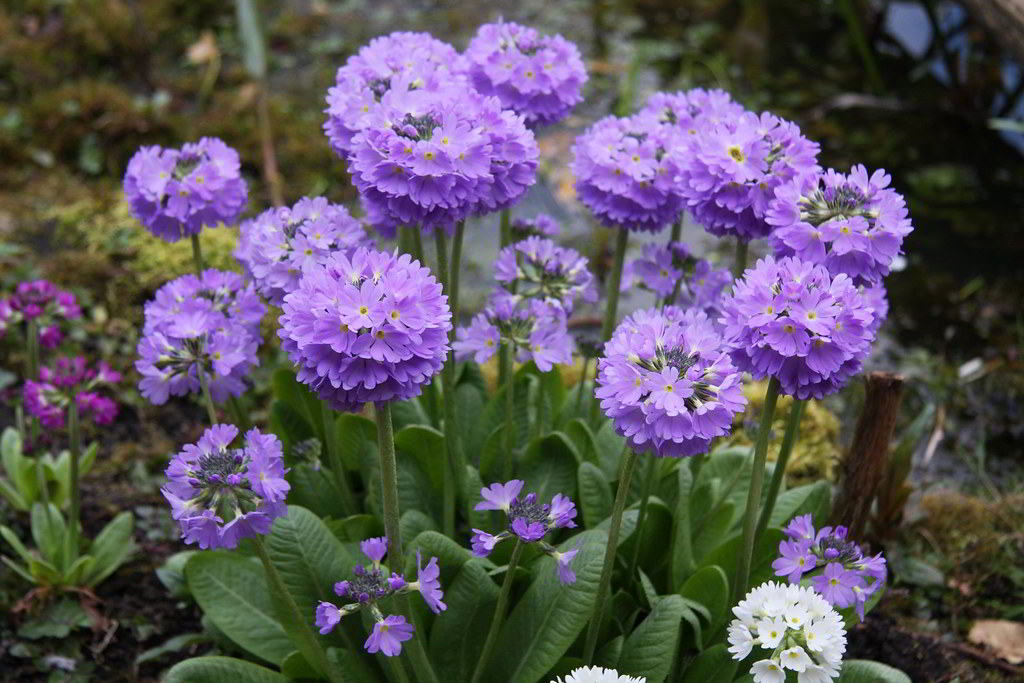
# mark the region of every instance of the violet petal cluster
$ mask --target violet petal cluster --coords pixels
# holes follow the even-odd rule
[[[555,494],[550,504],[538,502],[535,492],[519,497],[525,482],[519,480],[513,480],[503,483],[496,483],[481,489],[482,501],[476,504],[474,509],[479,511],[494,510],[506,514],[507,528],[494,535],[474,527],[471,544],[474,555],[486,558],[500,542],[514,538],[524,543],[537,543],[541,550],[555,559],[557,576],[564,585],[575,582],[576,577],[571,562],[578,553],[578,548],[562,552],[542,540],[550,531],[562,528],[575,528],[576,508],[572,500],[561,494]]]
[[[135,217],[154,235],[170,242],[199,233],[204,226],[214,227],[221,223],[234,224],[247,202],[247,188],[240,171],[240,159],[238,153],[218,138],[204,137],[197,142],[187,143],[180,149],[144,146],[135,153],[129,162],[123,182],[123,189]]]
[[[797,125],[768,113],[758,114],[745,113],[716,121],[709,119],[697,122],[696,133],[683,138],[685,143],[673,148],[669,155],[677,166],[677,190],[684,198],[696,221],[712,234],[719,236],[736,236],[744,241],[767,236],[772,228],[766,220],[767,209],[777,187],[789,182],[800,182],[803,178],[820,170],[816,160],[819,146],[802,135]]]
[[[7,329],[27,321],[34,321],[38,330],[38,341],[41,347],[51,349],[58,347],[63,337],[61,325],[67,321],[80,318],[81,310],[74,295],[59,288],[48,280],[35,280],[18,283],[14,293],[8,298],[0,299],[0,338],[4,335]]]
[[[533,361],[541,372],[549,372],[555,365],[572,363],[573,340],[568,331],[566,314],[562,308],[534,299],[527,299],[499,289],[493,294],[487,307],[473,318],[469,326],[458,328],[453,348],[460,359],[472,356],[477,363],[486,362],[498,349],[503,341],[509,345],[517,362]]]
[[[323,265],[333,253],[350,251],[362,246],[373,247],[373,242],[360,222],[351,216],[345,207],[330,203],[323,197],[300,199],[294,206],[273,208],[241,224],[239,244],[235,256],[255,282],[258,290],[267,300],[280,307],[285,295],[297,288],[301,275],[314,266]]]
[[[457,84],[449,84],[442,88],[429,90],[393,86],[371,110],[365,126],[353,137],[348,157],[350,175],[371,215],[388,227],[398,225],[420,226],[428,232],[438,228],[452,231],[456,222],[510,206],[535,182],[538,153],[536,141],[519,116],[501,108],[499,101]]]
[[[539,237],[529,237],[500,250],[498,257],[494,263],[495,277],[502,286],[523,298],[543,302],[548,305],[561,308],[567,314],[571,315],[576,299],[594,303],[598,297],[595,280],[588,268],[588,260],[573,249],[560,246],[550,239]]]
[[[863,622],[866,601],[886,584],[887,564],[881,553],[865,557],[859,545],[848,539],[848,529],[843,526],[814,528],[811,515],[807,514],[793,518],[783,531],[791,539],[780,542],[779,557],[771,564],[776,576],[785,577],[792,584],[798,584],[806,576],[811,576],[811,586],[830,603],[838,608],[854,607]]]
[[[426,382],[441,369],[447,353],[451,316],[446,297],[431,272],[407,254],[396,255],[360,247],[350,254],[336,253],[323,265],[310,268],[302,277],[297,288],[284,297],[279,333],[282,348],[298,367],[297,379],[308,385],[335,410],[357,411],[367,402],[402,400],[417,396]]]
[[[845,273],[859,284],[880,282],[889,272],[893,260],[902,253],[902,242],[913,230],[904,197],[888,186],[892,178],[881,168],[870,175],[863,165],[855,165],[847,176],[833,170],[812,174],[778,187],[766,215],[767,222],[773,226],[772,240],[777,256],[795,255],[805,260],[824,264],[832,274]]]
[[[245,392],[245,379],[252,367],[259,364],[257,352],[261,339],[259,326],[266,309],[253,284],[245,284],[241,275],[207,268],[200,278],[191,274],[179,277],[162,286],[145,306],[143,333],[137,348],[138,357],[135,366],[141,377],[139,388],[143,396],[152,403],[160,406],[171,397],[200,392],[201,387],[199,372],[205,373],[213,399],[218,402]]]
[[[735,283],[732,294],[722,300],[720,323],[724,324],[725,336],[733,346],[733,357],[738,367],[761,380],[771,376],[779,380],[782,392],[800,399],[821,398],[838,390],[852,376],[860,370],[863,360],[870,352],[875,311],[846,274],[831,276],[825,266],[790,257],[776,260],[770,256],[760,260]]]
[[[43,426],[50,429],[59,429],[65,425],[65,418],[70,403],[74,401],[81,421],[90,421],[98,425],[112,424],[118,412],[118,405],[114,400],[100,393],[99,389],[117,384],[121,379],[121,374],[113,370],[104,362],[100,361],[95,368],[88,366],[84,357],[58,357],[53,365],[40,367],[38,380],[27,379],[22,389],[23,404],[27,413],[39,419]]]
[[[636,312],[621,322],[604,348],[604,355],[598,362],[596,395],[605,414],[614,421],[616,431],[628,440],[630,447],[662,457],[690,456],[708,451],[712,439],[730,432],[734,415],[742,410],[746,403],[741,384],[742,373],[734,366],[720,333],[703,312],[693,311],[678,315],[655,308]]]
[[[500,21],[480,26],[464,54],[466,71],[475,89],[485,95],[498,97],[503,107],[523,116],[528,126],[536,126],[552,124],[564,118],[576,104],[582,101],[582,88],[588,77],[577,46],[560,35],[544,35],[531,28],[510,22]]]
[[[417,551],[417,580],[409,583],[403,575],[388,570],[381,563],[387,553],[388,541],[384,536],[363,540],[361,550],[371,561],[370,566],[358,565],[354,568],[352,578],[334,584],[334,594],[349,601],[341,606],[322,600],[315,610],[315,623],[320,633],[325,635],[331,632],[345,616],[367,609],[374,620],[374,626],[363,647],[371,654],[380,652],[386,656],[396,656],[401,653],[402,643],[412,638],[416,628],[401,615],[385,615],[378,603],[394,595],[418,592],[435,615],[448,608],[443,599],[438,558],[432,556],[425,567]]]
[[[576,178],[577,197],[606,225],[630,230],[655,232],[678,219],[683,208],[676,181],[678,159],[670,151],[683,144],[684,134],[676,127],[663,122],[654,113],[641,113],[625,118],[609,116],[598,121],[578,137],[573,148],[572,170]]]
[[[698,309],[707,312],[710,317],[717,317],[717,305],[725,289],[733,279],[728,269],[714,267],[709,261],[694,257],[686,244],[681,242],[674,242],[666,245],[654,243],[644,245],[641,256],[625,263],[621,286],[622,292],[634,288],[646,289],[669,302],[688,309]]]
[[[554,218],[547,214],[540,213],[530,218],[525,218],[519,217],[511,221],[510,227],[513,237],[518,240],[533,236],[553,238],[559,231],[559,224]]]
[[[269,533],[274,519],[287,513],[285,499],[290,487],[285,478],[282,444],[276,436],[253,429],[246,432],[241,448],[230,447],[240,431],[234,425],[216,424],[205,430],[197,443],[187,445],[173,457],[165,472],[169,482],[160,490],[172,508],[172,516],[179,524],[184,542],[188,544],[196,543],[201,549],[216,548],[235,548],[241,539]]]
[[[696,135],[700,125],[711,124],[735,118],[743,114],[745,109],[739,104],[725,91],[718,89],[707,90],[702,88],[696,88],[691,90],[668,93],[659,91],[650,96],[641,109],[642,113],[655,115],[659,121],[675,126],[689,135]]]

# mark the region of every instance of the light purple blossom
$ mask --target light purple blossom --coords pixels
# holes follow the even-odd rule
[[[556,570],[557,576],[560,582],[567,585],[574,583],[576,579],[576,575],[571,566],[572,561],[579,552],[579,548],[574,548],[565,552],[556,552],[552,555],[556,561]]]
[[[568,331],[565,311],[560,307],[500,290],[493,294],[488,307],[474,317],[469,326],[458,329],[454,349],[458,358],[472,357],[479,363],[485,362],[497,351],[502,340],[508,343],[517,361],[522,362],[533,361],[542,372],[548,372],[559,364],[568,364],[572,362],[573,341]]]
[[[368,653],[374,654],[379,651],[386,656],[396,656],[400,654],[402,647],[401,643],[411,639],[415,630],[412,624],[407,623],[404,616],[396,615],[391,615],[376,621],[371,634],[364,643],[364,647]]]
[[[624,267],[621,290],[626,291],[633,288],[647,289],[660,297],[685,309],[697,309],[706,312],[712,319],[718,316],[718,303],[725,288],[731,284],[733,278],[728,269],[715,267],[707,260],[694,257],[686,243],[674,242],[666,245],[651,243],[644,245],[641,256],[627,262]]]
[[[474,509],[479,511],[490,510],[501,510],[507,513],[521,491],[524,484],[522,480],[513,480],[503,483],[497,482],[480,490],[483,500],[475,505]]]
[[[375,567],[378,567],[388,551],[388,539],[385,537],[374,537],[362,541],[360,545],[361,550],[372,562]]]
[[[689,135],[697,135],[699,125],[713,124],[737,118],[745,112],[744,108],[733,100],[727,92],[719,89],[707,90],[700,88],[670,93],[660,92],[654,93],[642,107],[641,112],[655,115],[660,122],[672,125]]]
[[[505,288],[523,299],[540,301],[550,306],[560,308],[570,315],[577,299],[594,303],[598,297],[595,281],[588,268],[588,260],[573,249],[560,246],[550,239],[533,236],[520,241],[501,249],[494,265],[496,280]]]
[[[510,225],[513,236],[517,239],[524,239],[532,236],[553,238],[559,231],[559,224],[554,218],[547,214],[541,213],[531,218],[524,218],[520,217],[513,220]]]
[[[430,608],[436,615],[448,608],[442,599],[443,594],[440,582],[440,570],[437,557],[431,557],[426,566],[422,566],[420,552],[417,550],[417,580],[414,585]]]
[[[338,607],[330,603],[321,601],[317,606],[315,618],[315,624],[323,636],[329,633],[340,623],[342,615]]]

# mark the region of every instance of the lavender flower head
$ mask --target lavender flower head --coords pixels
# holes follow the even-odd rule
[[[259,325],[266,309],[253,284],[244,284],[241,275],[207,268],[200,278],[191,274],[179,277],[162,286],[145,306],[143,333],[138,345],[135,367],[141,376],[139,390],[145,398],[156,405],[164,404],[170,396],[180,396],[201,391],[200,371],[206,377],[213,400],[218,402],[245,392],[245,379],[252,367],[259,364],[257,352],[261,339]]]
[[[349,58],[337,71],[334,86],[329,89],[327,96],[327,119],[323,127],[333,149],[341,158],[346,158],[351,147],[353,137],[368,124],[372,111],[385,93],[398,83],[420,89],[435,89],[441,84],[458,78],[456,72],[461,59],[454,47],[422,32],[395,32],[387,35],[376,37]]]
[[[804,177],[820,170],[816,158],[820,147],[802,135],[797,125],[768,113],[757,115],[745,111],[740,115],[716,121],[710,120],[698,121],[696,134],[684,136],[685,143],[672,149],[669,155],[678,168],[677,185],[696,221],[716,236],[736,236],[744,241],[767,236],[772,229],[765,217],[776,188],[790,181],[800,182]]]
[[[476,504],[474,509],[480,511],[494,510],[504,512],[507,522],[507,528],[494,535],[474,527],[471,542],[473,553],[478,557],[487,557],[498,543],[515,538],[524,543],[537,543],[539,548],[556,560],[556,573],[560,581],[566,584],[573,583],[576,577],[571,568],[572,560],[578,552],[578,548],[562,553],[542,539],[551,531],[562,528],[575,528],[576,509],[572,500],[561,494],[555,494],[550,504],[538,502],[535,492],[519,497],[525,482],[518,480],[512,480],[504,483],[496,483],[481,489],[482,501]]]
[[[719,332],[704,313],[696,312],[681,316],[670,316],[656,308],[636,312],[621,322],[605,346],[603,358],[599,358],[596,395],[605,414],[614,421],[616,431],[628,439],[630,447],[662,457],[688,456],[706,452],[712,439],[730,432],[733,416],[744,408],[746,400],[742,392],[740,371],[734,366]]]
[[[554,218],[547,214],[540,213],[530,218],[517,218],[512,221],[510,226],[514,239],[523,239],[533,236],[552,238],[559,232],[559,224]]]
[[[648,289],[668,302],[675,303],[687,309],[695,308],[707,312],[710,317],[717,317],[717,306],[724,290],[733,281],[728,269],[714,267],[709,261],[694,257],[686,244],[681,242],[674,242],[667,245],[652,243],[644,245],[641,256],[627,262],[624,268],[621,290],[626,291],[632,288]]]
[[[498,96],[504,109],[510,109],[523,116],[527,125],[534,127],[551,124],[563,119],[575,105],[582,101],[582,88],[588,77],[578,48],[560,35],[548,36],[516,23],[500,21],[480,26],[464,54],[466,70],[474,87],[482,94]]]
[[[230,448],[238,433],[237,426],[218,423],[207,429],[196,444],[187,445],[173,457],[165,472],[169,482],[160,490],[171,506],[172,516],[179,524],[185,544],[197,543],[200,548],[235,548],[241,539],[269,533],[273,520],[287,513],[285,499],[291,485],[286,481],[281,441],[275,436],[252,429],[246,433],[242,448]]]
[[[854,607],[863,622],[866,601],[886,584],[887,564],[881,554],[864,556],[858,544],[848,539],[848,529],[842,526],[824,527],[815,532],[810,514],[794,518],[783,531],[791,539],[780,542],[779,557],[771,564],[776,576],[784,577],[792,584],[798,584],[804,576],[811,576],[811,586],[836,608]]]
[[[369,610],[375,625],[363,646],[371,654],[380,652],[387,656],[398,656],[401,651],[401,643],[412,638],[415,628],[401,615],[384,615],[380,603],[395,595],[418,592],[435,615],[448,608],[443,599],[438,559],[433,556],[425,566],[417,551],[417,581],[408,583],[405,577],[382,566],[382,561],[387,554],[388,542],[384,537],[365,539],[361,544],[361,550],[371,561],[370,566],[358,565],[354,568],[352,578],[334,584],[334,593],[348,601],[341,606],[322,600],[315,610],[315,623],[321,634],[330,633],[344,617],[364,609]]]
[[[24,322],[32,321],[36,324],[39,346],[50,349],[58,347],[63,337],[61,326],[66,321],[81,318],[81,310],[74,295],[57,287],[47,280],[23,281],[17,285],[14,293],[8,299],[0,299],[0,338],[4,335],[7,329]]]
[[[359,221],[353,218],[343,206],[330,203],[323,197],[301,199],[292,207],[279,207],[264,212],[255,218],[242,223],[239,244],[235,255],[255,282],[258,291],[272,303],[280,307],[286,294],[297,288],[301,275],[314,266],[323,265],[334,252],[350,251],[361,246],[372,247],[373,242]]]
[[[453,347],[459,359],[472,356],[477,363],[486,362],[498,349],[502,342],[509,345],[517,362],[533,361],[541,372],[549,372],[555,365],[572,363],[573,341],[568,331],[566,313],[562,308],[540,300],[525,298],[500,289],[493,293],[487,307],[473,318],[469,326],[458,328],[456,340]]]
[[[42,366],[37,380],[27,379],[22,389],[23,401],[26,412],[38,418],[43,426],[49,429],[58,429],[64,426],[68,407],[74,401],[81,419],[90,421],[98,425],[112,424],[119,410],[115,401],[99,393],[98,389],[115,385],[121,380],[121,374],[113,370],[102,360],[95,368],[88,367],[83,356],[57,358],[53,366]]]
[[[402,400],[418,396],[424,383],[440,370],[446,357],[451,316],[446,297],[431,272],[407,254],[395,255],[360,247],[349,255],[336,253],[323,265],[310,268],[301,278],[298,288],[284,297],[279,333],[282,347],[299,369],[297,376],[336,410],[357,411],[367,402]]]
[[[576,178],[576,190],[579,198],[604,224],[629,230],[655,232],[678,219],[683,207],[674,179],[677,174],[677,165],[669,151],[682,144],[683,135],[676,127],[661,122],[654,113],[642,113],[624,118],[609,116],[598,121],[577,138],[573,151],[572,170]]]
[[[821,398],[836,391],[860,369],[863,359],[869,354],[873,337],[871,330],[875,312],[846,274],[831,276],[824,266],[789,257],[777,261],[770,256],[760,260],[736,282],[732,294],[723,300],[720,322],[724,325],[725,335],[734,348],[733,357],[738,367],[762,380],[772,375],[779,380],[782,392],[800,399]]]
[[[240,173],[240,161],[238,153],[218,138],[204,137],[197,142],[187,143],[180,149],[147,146],[139,149],[129,162],[123,182],[124,193],[136,218],[154,235],[172,243],[186,236],[198,234],[204,226],[214,227],[221,223],[234,224],[247,202],[247,187]]]
[[[518,200],[535,180],[538,150],[534,137],[517,114],[502,109],[498,100],[452,83],[434,91],[394,85],[371,111],[365,126],[353,137],[348,158],[350,174],[372,216],[386,228],[395,225],[417,225],[430,232],[438,227],[450,232],[459,220],[505,208]]]
[[[795,255],[805,260],[824,264],[832,274],[845,273],[859,284],[879,283],[888,273],[893,260],[902,253],[902,242],[913,230],[904,197],[889,187],[891,177],[882,169],[877,170],[869,176],[864,165],[855,165],[847,176],[831,169],[803,177],[777,188],[765,218],[774,228],[772,239],[777,256]]]
[[[508,290],[523,298],[539,301],[562,309],[566,314],[570,314],[577,299],[595,303],[598,295],[594,278],[588,269],[588,260],[575,250],[560,246],[550,239],[538,237],[529,237],[500,250],[494,265],[496,279]]]
[[[706,90],[701,87],[690,90],[670,93],[658,92],[651,95],[640,111],[655,115],[659,121],[675,126],[690,135],[695,135],[700,125],[717,123],[738,117],[744,113],[744,108],[733,100],[727,92],[719,89]]]

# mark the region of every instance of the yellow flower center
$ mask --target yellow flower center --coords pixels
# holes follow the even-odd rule
[[[742,151],[740,147],[736,145],[732,145],[727,148],[727,152],[729,156],[737,162],[741,163],[745,160],[745,156]]]

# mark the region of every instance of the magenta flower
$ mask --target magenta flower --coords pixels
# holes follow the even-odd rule
[[[0,339],[8,329],[28,320],[35,321],[38,332],[38,342],[42,348],[53,349],[58,347],[63,338],[61,326],[67,322],[81,317],[81,310],[74,295],[69,292],[58,289],[54,284],[46,280],[23,281],[17,285],[14,293],[8,299],[0,299]]]
[[[378,620],[375,624],[372,632],[365,642],[364,647],[368,653],[372,654],[379,651],[386,656],[398,656],[401,652],[401,643],[411,639],[415,629],[413,625],[406,622],[403,616],[391,615]]]
[[[96,392],[100,388],[115,385],[122,379],[120,373],[111,370],[105,362],[101,362],[94,368],[88,367],[84,357],[58,357],[53,365],[40,367],[38,380],[27,380],[22,388],[23,405],[27,413],[39,419],[44,428],[59,429],[64,427],[68,406],[74,400],[81,420],[100,425],[112,424],[118,412],[117,402]]]

